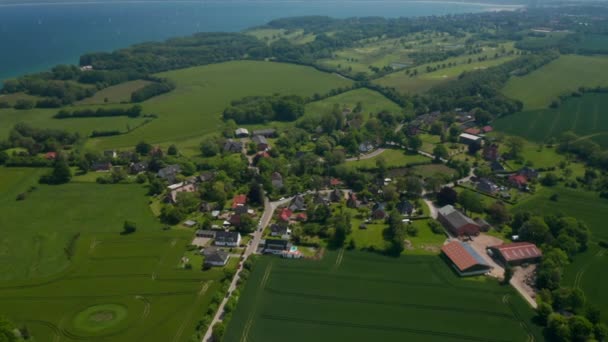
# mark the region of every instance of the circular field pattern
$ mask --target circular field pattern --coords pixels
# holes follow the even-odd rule
[[[73,327],[80,332],[89,333],[99,333],[114,327],[124,320],[128,316],[127,307],[117,304],[103,304],[89,307],[77,313],[73,320]]]

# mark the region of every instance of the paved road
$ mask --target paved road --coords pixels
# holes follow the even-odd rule
[[[386,150],[383,148],[379,148],[374,151],[370,153],[356,157],[347,158],[346,161],[349,162],[369,159],[377,156],[383,153]]]

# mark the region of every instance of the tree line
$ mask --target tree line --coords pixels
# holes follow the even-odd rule
[[[100,117],[104,117],[127,116],[132,118],[141,116],[142,108],[140,105],[136,105],[126,108],[99,108],[95,110],[91,109],[76,109],[71,111],[66,109],[63,109],[56,113],[53,117],[57,119],[81,118]]]

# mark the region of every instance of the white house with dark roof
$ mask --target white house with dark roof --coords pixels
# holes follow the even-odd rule
[[[241,241],[241,237],[240,233],[231,231],[218,231],[215,235],[215,239],[214,244],[217,246],[238,247]]]

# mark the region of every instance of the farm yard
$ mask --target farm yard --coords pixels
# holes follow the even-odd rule
[[[528,110],[546,108],[561,95],[576,91],[582,86],[587,87],[608,86],[608,58],[597,56],[564,55],[550,63],[522,77],[511,77],[503,89],[504,94],[509,97],[520,100],[524,103],[524,109]]]
[[[226,341],[282,340],[286,336],[295,341],[334,341],[341,336],[348,336],[351,341],[386,340],[447,341],[510,341],[541,340],[539,332],[533,328],[532,320],[533,312],[512,289],[500,286],[492,280],[474,281],[459,279],[441,258],[434,256],[409,256],[396,259],[370,253],[341,251],[328,251],[321,261],[292,261],[266,257],[259,259],[243,292],[225,336]]]
[[[579,97],[567,99],[559,108],[552,108],[533,110],[528,110],[498,119],[493,123],[496,129],[510,134],[517,135],[536,142],[545,142],[550,138],[556,138],[565,131],[571,131],[583,138],[588,138],[604,147],[608,147],[608,140],[606,136],[608,132],[608,117],[603,113],[603,109],[608,107],[608,94],[589,93]]]
[[[38,185],[21,201],[15,201],[16,196],[36,184],[37,177],[46,171],[42,169],[0,168],[0,224],[3,228],[0,247],[3,262],[0,266],[0,307],[17,322],[28,328],[38,341],[64,341],[110,339],[114,341],[183,341],[189,339],[212,298],[219,291],[224,274],[221,269],[202,272],[178,267],[184,249],[191,239],[191,233],[183,230],[162,231],[147,205],[144,188],[132,185],[102,185],[78,183],[59,186]],[[120,235],[123,221],[128,219],[137,223],[139,231],[130,235]],[[236,260],[228,266],[235,267]]]
[[[160,117],[147,125],[128,134],[114,137],[90,139],[87,143],[88,147],[102,149],[133,146],[142,140],[154,143],[172,142],[178,144],[182,141],[197,137],[197,147],[201,136],[216,131],[222,126],[221,113],[232,101],[246,96],[269,95],[279,92],[283,94],[294,94],[304,96],[311,96],[315,93],[322,94],[332,89],[350,85],[350,81],[336,75],[320,72],[310,67],[270,62],[236,61],[178,70],[159,74],[158,76],[168,78],[176,83],[177,88],[170,93],[155,97],[142,103],[145,113],[155,113]]]

